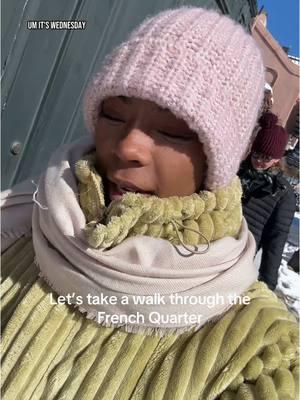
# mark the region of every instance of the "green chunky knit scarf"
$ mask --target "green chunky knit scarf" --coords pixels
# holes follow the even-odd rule
[[[143,235],[165,239],[176,245],[190,245],[207,244],[207,250],[209,243],[227,236],[236,237],[240,229],[242,220],[242,210],[241,201],[242,191],[239,178],[235,177],[229,186],[212,192],[205,191],[182,197],[174,196],[167,198],[159,198],[155,196],[145,196],[141,194],[129,193],[125,194],[121,200],[114,201],[107,207],[105,206],[103,182],[95,167],[95,153],[86,156],[76,163],[76,175],[79,181],[79,194],[80,204],[88,223],[85,229],[87,240],[90,246],[96,248],[108,248],[113,247],[122,242],[125,238],[138,235]]]

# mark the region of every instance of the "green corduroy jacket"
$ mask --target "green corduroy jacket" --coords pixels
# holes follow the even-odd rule
[[[22,237],[5,252],[2,261],[2,394],[4,400],[50,399],[69,400],[142,400],[210,400],[214,399],[229,400],[233,399],[290,400],[296,399],[298,391],[297,380],[299,373],[298,343],[298,328],[296,320],[287,310],[284,304],[262,283],[253,284],[247,293],[251,298],[250,305],[235,305],[219,319],[209,323],[197,331],[162,337],[128,333],[118,329],[102,327],[87,318],[72,306],[51,304],[49,300],[51,289],[38,274],[38,269],[34,263],[34,251],[31,238]]]

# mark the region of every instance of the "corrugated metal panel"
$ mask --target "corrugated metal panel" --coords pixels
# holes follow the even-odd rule
[[[147,16],[154,14],[161,10],[180,5],[191,5],[220,8],[219,1],[199,0],[190,1],[176,0],[76,0],[72,1],[54,0],[50,1],[42,0],[4,0],[2,6],[2,159],[2,189],[8,187],[28,177],[39,174],[52,153],[62,143],[69,142],[86,133],[83,123],[81,109],[82,94],[92,73],[97,70],[105,55],[116,45],[125,39],[128,33]],[[29,30],[26,23],[30,20],[87,20],[87,28],[82,31],[52,30]],[[236,1],[239,5],[239,10],[248,5],[247,1]],[[18,144],[13,148],[17,154],[11,153],[12,143]],[[233,15],[238,21],[239,17],[237,10]],[[230,6],[227,1],[230,14]]]

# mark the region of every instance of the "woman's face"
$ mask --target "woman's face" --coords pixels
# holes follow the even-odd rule
[[[108,195],[111,201],[118,199],[126,192],[131,191],[148,195],[155,195],[159,197],[184,196],[199,191],[204,181],[206,169],[205,156],[201,145],[195,132],[191,131],[185,122],[176,118],[170,111],[161,108],[153,102],[134,98],[120,97],[110,97],[103,101],[100,112],[95,136],[97,160],[97,168],[104,178]]]
[[[252,152],[251,155],[251,163],[253,168],[259,171],[266,170],[278,163],[279,159],[274,159],[271,157],[266,156],[263,154],[255,152]]]

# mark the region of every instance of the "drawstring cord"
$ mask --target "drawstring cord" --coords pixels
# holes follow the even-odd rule
[[[187,227],[174,220],[170,220],[175,230],[178,239],[180,243],[189,253],[194,254],[203,254],[208,252],[210,247],[210,242],[203,233],[194,229],[190,228]],[[207,247],[203,250],[202,251],[190,249],[182,240],[180,236],[179,231],[177,226],[190,231],[196,233],[206,241]],[[32,184],[36,187],[36,189],[33,194],[33,202],[38,205],[39,208],[43,210],[48,210],[48,207],[44,206],[38,201],[36,197],[38,193],[38,185],[32,180],[31,179]]]
[[[204,234],[199,231],[195,230],[196,229],[189,228],[185,226],[174,220],[171,220],[171,222],[174,228],[177,235],[177,237],[183,247],[192,254],[203,254],[208,252],[210,247],[210,241],[206,238]],[[203,251],[195,250],[190,249],[182,240],[179,234],[178,228],[177,228],[176,224],[180,227],[181,227],[185,229],[196,233],[206,241],[207,246]],[[196,246],[195,246],[196,248],[198,247]]]

